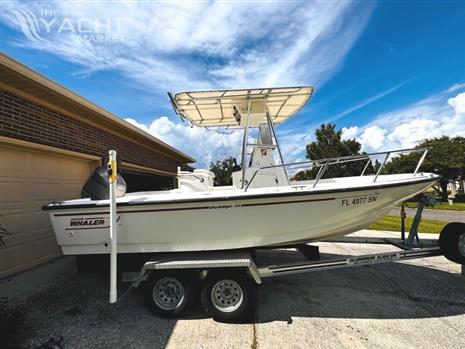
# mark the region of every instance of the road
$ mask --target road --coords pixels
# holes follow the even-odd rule
[[[244,324],[226,324],[213,321],[197,306],[183,319],[164,319],[155,317],[145,308],[141,290],[135,289],[115,305],[108,305],[108,276],[102,275],[76,274],[74,257],[64,257],[34,269],[0,281],[0,295],[12,303],[18,302],[24,317],[20,331],[23,347],[38,347],[52,337],[63,337],[63,348],[252,348],[407,348],[462,348],[465,334],[465,277],[461,276],[461,267],[440,256],[427,259],[371,266],[265,279],[258,291],[254,322]],[[350,244],[320,243],[322,256],[374,253],[393,250],[393,247]],[[301,260],[302,256],[293,250],[257,252],[259,264],[284,263]],[[396,236],[398,233],[363,231],[359,235]],[[128,285],[119,285],[120,294]]]
[[[422,214],[422,218],[432,220],[442,221],[449,222],[461,222],[465,223],[465,211],[452,211],[444,210],[428,209],[424,209]],[[405,208],[406,213],[408,217],[412,217],[413,218],[417,210],[409,208]],[[400,208],[395,207],[389,214],[395,216],[400,216]]]

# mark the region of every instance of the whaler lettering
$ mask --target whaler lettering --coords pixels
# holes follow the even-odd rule
[[[102,219],[90,219],[76,220],[72,219],[70,223],[70,226],[93,226],[104,225],[105,223],[106,222]]]

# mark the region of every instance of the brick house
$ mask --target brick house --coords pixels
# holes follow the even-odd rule
[[[128,185],[128,191],[152,190],[173,187],[177,166],[195,160],[154,137],[7,56],[0,53],[0,224],[13,235],[4,238],[5,247],[0,247],[0,277],[25,269],[56,257],[60,255],[46,212],[41,211],[41,206],[47,202],[80,197],[82,185],[95,168],[106,164],[109,148],[118,152],[118,165]]]

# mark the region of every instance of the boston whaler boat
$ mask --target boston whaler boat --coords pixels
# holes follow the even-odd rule
[[[120,256],[136,255],[145,258],[134,271],[138,276],[128,277],[134,287],[145,281],[145,297],[147,305],[154,313],[166,316],[176,316],[183,312],[192,297],[193,275],[203,284],[201,300],[206,311],[218,320],[239,320],[251,313],[253,283],[259,284],[264,277],[338,268],[445,254],[447,258],[459,263],[465,263],[465,230],[463,226],[447,225],[439,241],[415,243],[414,237],[420,216],[415,220],[408,239],[393,244],[404,251],[281,266],[257,267],[254,251],[261,248],[277,248],[293,246],[309,247],[304,243],[321,241],[349,234],[365,227],[387,214],[396,204],[424,192],[438,180],[437,174],[419,172],[428,149],[420,148],[306,161],[289,164],[284,162],[274,125],[282,123],[299,111],[312,96],[313,87],[296,87],[186,92],[169,95],[175,112],[196,127],[238,128],[243,130],[242,163],[234,168],[231,186],[214,186],[214,174],[208,170],[178,171],[178,188],[173,190],[132,193],[125,194],[122,187],[116,207],[117,246],[111,250],[108,187],[103,173],[94,173],[95,183],[90,178],[82,191],[91,197],[51,203],[43,208],[48,210],[58,243],[65,255],[102,255],[112,253],[112,265],[116,265],[115,249]],[[421,152],[414,172],[399,174],[381,174],[385,164],[391,156],[411,152]],[[357,176],[330,178],[324,175],[334,166],[349,166],[359,162],[361,171]],[[311,169],[314,179],[294,182],[290,177],[299,168]],[[373,160],[382,159],[377,173],[367,173]],[[110,300],[116,301],[116,281],[111,282]],[[116,266],[111,268],[112,280],[116,280]],[[99,189],[98,181],[105,184]]]
[[[333,236],[349,234],[366,226],[388,213],[393,206],[427,189],[439,178],[435,175],[418,171],[428,149],[415,149],[375,154],[309,161],[285,166],[273,124],[282,123],[301,109],[311,96],[313,89],[309,87],[278,88],[179,93],[171,100],[175,110],[196,127],[241,127],[244,131],[242,158],[242,167],[232,174],[232,186],[214,187],[214,174],[208,170],[178,171],[179,188],[168,191],[130,193],[118,198],[118,253],[194,251],[237,249],[315,241]],[[109,253],[108,238],[109,217],[108,212],[108,200],[94,200],[83,198],[46,205],[59,244],[64,254],[92,254]],[[385,161],[390,154],[420,150],[423,154],[414,173],[391,175],[380,175],[381,167],[376,175],[323,179],[324,172],[328,167],[356,161],[370,162],[375,156],[384,156]],[[320,168],[315,180],[296,182],[289,181],[288,170],[297,166]],[[254,143],[249,142],[250,128],[258,128],[258,140]],[[275,150],[281,163],[275,162]]]

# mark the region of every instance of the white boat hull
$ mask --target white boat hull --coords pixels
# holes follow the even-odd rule
[[[200,193],[186,200],[162,200],[152,203],[148,200],[129,201],[126,205],[119,201],[118,212],[118,253],[171,252],[237,249],[290,244],[316,241],[330,237],[345,235],[366,227],[388,213],[394,205],[425,190],[433,184],[437,177],[427,174],[399,181],[399,175],[390,182],[386,180],[390,176],[380,176],[380,184],[343,188],[322,184],[319,190],[307,186],[273,189],[265,194],[259,195],[253,191],[221,197],[216,194]],[[88,207],[84,205],[70,205],[51,209],[49,213],[58,243],[65,255],[109,253],[109,218],[108,207]],[[162,194],[171,198],[170,194]]]

